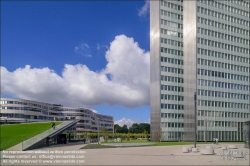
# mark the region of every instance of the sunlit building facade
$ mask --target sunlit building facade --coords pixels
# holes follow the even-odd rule
[[[0,117],[1,123],[19,123],[30,122],[53,121],[75,120],[75,119],[79,120],[77,124],[73,127],[73,130],[79,133],[90,131],[88,132],[95,132],[100,131],[104,126],[110,132],[114,132],[114,120],[113,116],[104,115],[96,113],[90,109],[84,108],[76,108],[66,107],[62,105],[56,104],[51,104],[40,102],[28,100],[8,98],[1,98],[1,103]]]
[[[243,122],[249,121],[249,94],[250,90],[249,83],[249,63],[250,65],[249,48],[250,43],[249,36],[249,1],[235,1],[199,0],[195,1],[169,0],[163,0],[161,1],[150,1],[150,49],[151,57],[150,72],[151,84],[150,89],[151,97],[150,101],[151,113],[151,140],[158,140],[160,135],[163,141],[167,141],[180,140],[193,141],[195,136],[194,132],[195,120],[196,116],[196,121],[197,131],[196,136],[198,141],[211,141],[216,137],[221,141],[243,141]],[[197,112],[195,116],[194,112],[195,108],[194,96],[195,92],[197,95]]]

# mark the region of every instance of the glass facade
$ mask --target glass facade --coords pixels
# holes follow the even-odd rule
[[[243,1],[197,1],[196,10],[197,8],[197,19],[196,23],[197,27],[197,77],[198,111],[198,140],[212,140],[215,136],[224,141],[243,141],[243,123],[249,119],[249,56],[249,27],[249,1],[247,3]],[[206,136],[206,127],[207,129],[207,139]]]
[[[150,68],[151,72],[151,104],[151,124],[157,125],[161,126],[162,136],[162,140],[168,141],[173,140],[180,140],[193,141],[195,136],[194,131],[194,123],[196,118],[197,133],[196,134],[198,141],[210,141],[215,137],[222,141],[243,141],[243,122],[249,120],[249,94],[250,90],[249,83],[249,47],[250,43],[249,36],[249,1],[209,1],[205,0],[189,1],[178,0],[174,1],[163,0],[161,1],[151,1],[150,20],[153,25],[150,25],[151,31],[155,31],[155,21],[160,24],[159,28],[160,34],[157,39],[151,37],[151,64]],[[195,115],[195,111],[194,93],[197,93],[197,110]],[[151,127],[151,132],[159,132],[161,131]],[[159,15],[155,14],[155,10],[159,8]],[[159,50],[159,54],[155,54],[155,50]],[[152,84],[158,80],[160,84]],[[157,94],[160,98],[160,103],[157,99]],[[158,103],[160,111],[156,110]],[[152,116],[156,112],[161,114]],[[156,140],[152,134],[151,139]],[[155,44],[160,40],[160,45]],[[156,71],[160,67],[160,72]],[[160,88],[160,92],[155,90]],[[156,62],[158,59],[160,63]]]

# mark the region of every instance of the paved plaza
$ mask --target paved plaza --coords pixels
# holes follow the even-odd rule
[[[84,163],[76,164],[59,164],[53,163],[52,165],[249,165],[249,149],[243,148],[244,144],[235,144],[239,146],[237,152],[243,150],[246,154],[245,158],[236,160],[227,160],[230,159],[226,156],[223,157],[220,153],[222,146],[226,146],[229,144],[224,144],[222,143],[218,145],[208,144],[199,144],[196,146],[200,149],[205,149],[206,146],[209,145],[213,147],[215,151],[215,155],[201,155],[198,151],[198,153],[189,152],[191,153],[182,153],[182,148],[186,145],[170,146],[155,146],[133,147],[119,147],[115,148],[93,149],[80,149],[85,145],[81,143],[73,143],[66,145],[60,145],[33,150],[34,151],[40,150],[41,151],[70,151],[79,150],[84,151]],[[3,165],[26,165],[24,164],[2,164]],[[51,161],[56,160],[54,159],[50,159]],[[33,164],[26,164],[27,166]],[[27,151],[28,153],[33,151]],[[43,164],[45,165],[49,165],[51,164]],[[192,147],[191,145],[187,147]]]
[[[226,161],[227,157],[221,159],[220,150],[222,145],[212,145],[215,150],[216,155],[202,155],[199,153],[182,153],[182,149],[183,145],[179,146],[158,146],[136,147],[121,148],[103,149],[87,149],[86,152],[86,161],[85,159],[87,165],[236,165],[237,163],[236,161]],[[243,159],[244,160],[238,162],[238,165],[249,165],[249,148],[248,153],[247,160]],[[201,149],[206,147],[205,143],[204,145],[198,145],[197,147]],[[241,143],[239,150],[248,150],[242,147],[244,146]]]

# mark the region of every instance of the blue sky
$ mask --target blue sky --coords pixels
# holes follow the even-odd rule
[[[125,123],[129,125],[134,122],[149,122],[150,113],[149,104],[149,65],[148,61],[149,57],[149,25],[148,2],[144,1],[105,1],[101,2],[95,1],[62,1],[58,2],[54,1],[50,2],[46,1],[23,1],[19,2],[13,1],[3,1],[1,7],[1,28],[2,32],[1,59],[1,79],[1,97],[10,97],[30,99],[52,103],[60,103],[69,106],[78,107],[83,106],[91,108],[102,114],[113,115],[116,121],[120,124]]]

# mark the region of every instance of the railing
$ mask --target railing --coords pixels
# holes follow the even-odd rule
[[[60,130],[65,127],[78,120],[74,120],[76,121],[65,121],[62,123],[56,126],[55,125],[55,129],[52,128],[41,133],[24,141],[22,143],[22,150],[24,150],[35,144],[51,135],[52,134]]]

